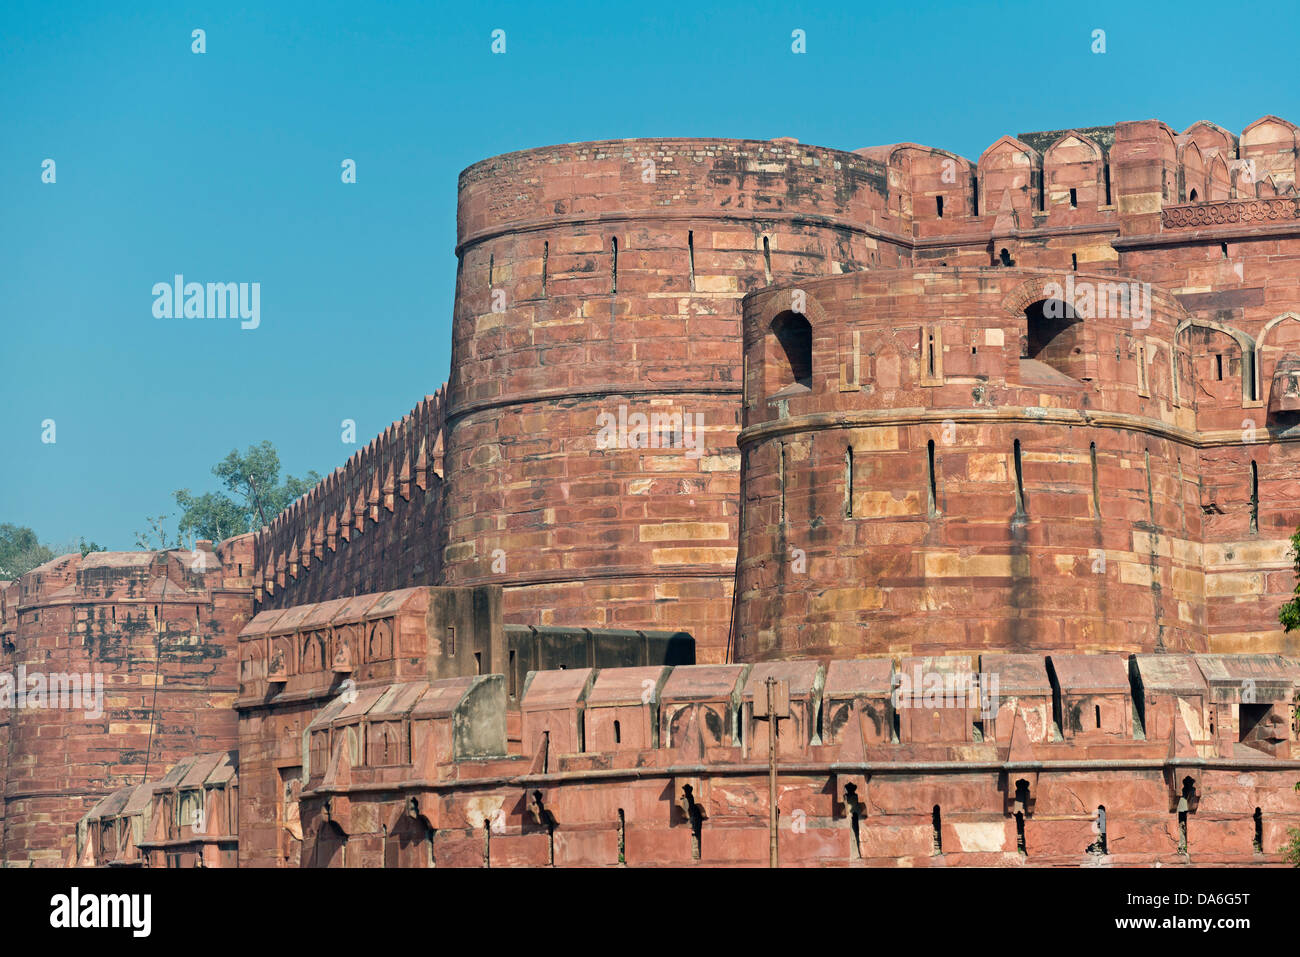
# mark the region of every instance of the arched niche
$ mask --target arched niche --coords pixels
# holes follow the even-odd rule
[[[1181,405],[1185,397],[1182,388],[1186,381],[1183,368],[1182,350],[1180,340],[1184,332],[1193,327],[1217,332],[1232,339],[1238,347],[1240,358],[1241,400],[1243,408],[1252,403],[1258,404],[1256,386],[1258,372],[1255,341],[1245,332],[1217,322],[1190,316],[1178,325],[1174,334],[1172,381],[1175,405]],[[1197,368],[1198,352],[1192,349],[1190,356],[1192,365],[1191,381],[1209,381],[1205,375],[1214,376],[1213,381],[1218,381],[1218,369],[1219,359],[1208,359],[1214,366],[1207,371]],[[1226,377],[1232,374],[1231,359],[1230,355],[1222,374]],[[1223,355],[1206,351],[1204,356]]]
[[[389,868],[428,868],[434,866],[433,846],[435,830],[430,822],[419,810],[413,797],[389,826],[384,848],[384,867]]]
[[[304,863],[315,868],[346,868],[346,846],[349,839],[340,826],[332,821],[327,820],[322,822],[316,833],[312,854],[304,856]]]
[[[392,766],[404,763],[402,744],[402,735],[405,725],[397,721],[371,721],[368,726],[367,764],[374,767]]]
[[[370,624],[366,655],[367,661],[384,661],[393,658],[393,619],[385,618],[374,621]]]
[[[1274,410],[1276,405],[1274,393],[1280,388],[1286,391],[1286,383],[1275,383],[1279,370],[1279,361],[1285,357],[1300,355],[1300,313],[1289,311],[1277,316],[1267,322],[1259,333],[1256,350],[1255,373],[1260,386],[1258,398],[1269,403],[1270,410]]]
[[[240,672],[241,682],[249,682],[262,679],[266,676],[264,644],[264,639],[244,642],[241,649]]]
[[[325,643],[320,632],[313,632],[304,636],[303,642],[301,674],[310,674],[319,672],[325,669],[326,654]]]
[[[1206,178],[1206,165],[1201,151],[1195,142],[1184,143],[1181,156],[1182,186],[1182,201],[1189,203],[1206,201],[1208,197]]]
[[[1023,311],[1023,328],[1021,358],[1038,361],[1073,379],[1083,380],[1091,377],[1088,368],[1093,352],[1087,325],[1071,304],[1056,298],[1044,298],[1028,304]]]
[[[768,327],[764,357],[766,373],[765,392],[769,399],[810,392],[812,385],[812,326],[805,314],[787,309],[774,317]]]
[[[1267,115],[1249,124],[1243,131],[1240,138],[1240,158],[1256,163],[1253,180],[1262,184],[1271,174],[1279,189],[1283,183],[1290,184],[1296,182],[1296,161],[1297,127],[1288,121],[1272,115]]]
[[[1225,201],[1232,199],[1233,187],[1232,176],[1224,155],[1214,155],[1210,160],[1206,178],[1207,186],[1207,201]]]
[[[1106,160],[1102,149],[1095,141],[1075,131],[1070,131],[1058,138],[1043,155],[1043,167],[1045,204],[1048,208],[1061,205],[1094,209],[1104,204],[1104,180]]]
[[[1010,136],[1002,136],[981,155],[978,164],[978,176],[980,195],[979,209],[982,215],[993,215],[1007,198],[1012,209],[1027,212],[1039,209],[1043,166],[1041,156],[1030,146]]]
[[[1213,156],[1219,155],[1225,158],[1232,158],[1236,155],[1237,141],[1236,136],[1218,125],[1201,119],[1185,129],[1178,139],[1186,143],[1195,143],[1206,160]]]
[[[277,677],[282,679],[295,672],[296,660],[297,656],[294,652],[291,636],[278,636],[271,639],[270,644],[270,658],[268,663],[267,672],[268,677]]]
[[[1016,322],[1021,342],[1020,357],[1041,362],[1077,381],[1094,377],[1095,353],[1095,335],[1082,309],[1066,299],[1066,292],[1072,285],[1067,276],[1042,275],[1025,280],[1003,298],[1001,306]]]

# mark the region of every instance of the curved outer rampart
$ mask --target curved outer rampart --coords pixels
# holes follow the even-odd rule
[[[1276,862],[1295,811],[1289,725],[1296,644],[1274,617],[1296,582],[1286,539],[1299,522],[1295,427],[1300,407],[1298,128],[1268,115],[1236,135],[1202,121],[1179,134],[1157,120],[999,137],[976,161],[907,142],[844,153],[787,141],[629,140],[532,150],[479,163],[462,174],[452,383],[292,506],[256,542],[255,598],[295,621],[317,601],[421,583],[505,585],[507,618],[549,644],[593,627],[691,630],[705,662],[723,657],[731,611],[732,554],[741,546],[740,656],[821,659],[675,668],[647,703],[643,673],[538,672],[515,689],[497,674],[369,689],[363,703],[341,713],[331,691],[292,699],[284,720],[313,739],[310,769],[253,702],[244,706],[241,858],[298,841],[317,865],[756,862],[766,859],[765,766],[749,709],[763,673],[787,677],[796,713],[780,811],[784,860],[1079,864],[1098,853],[1133,862]],[[38,771],[50,792],[9,802],[4,855],[11,860],[54,859],[57,819],[90,802],[76,729]],[[1154,284],[1150,326],[1090,314],[1064,338],[1029,334],[1028,308],[1068,271],[1078,283],[1133,279]],[[966,707],[890,709],[895,677],[973,669],[1000,680],[1004,702],[994,718]],[[702,414],[703,446],[596,448],[599,413]],[[9,667],[35,649],[75,642],[77,623],[50,594],[51,620],[23,620],[26,599],[0,601],[0,653]],[[796,287],[809,295],[811,376],[769,380],[770,322]],[[511,752],[432,742],[394,759],[395,724],[437,734],[460,694],[481,704],[459,732],[506,735]],[[31,786],[31,720],[10,714],[6,794]],[[135,726],[125,721],[105,760],[131,769]],[[989,649],[973,657],[908,657],[908,653]],[[99,824],[125,828],[110,801]],[[123,673],[152,662],[141,647]]]
[[[1144,318],[1090,315],[1066,328],[1036,360],[1021,359],[1028,305],[1074,291],[1115,288],[1117,277],[999,270],[890,270],[766,291],[747,300],[747,426],[739,441],[746,459],[738,654],[740,659],[1002,650],[1204,650],[1200,564],[1192,555],[1200,521],[1185,512],[1197,484],[1195,448],[1172,400],[1169,343],[1184,311],[1157,292]],[[775,397],[784,359],[767,328],[797,296],[811,322],[812,388]]]
[[[284,737],[286,759],[302,766],[275,768],[277,810],[259,806],[240,764],[239,859],[243,866],[361,867],[674,866],[764,865],[770,861],[767,731],[758,706],[769,678],[788,683],[790,712],[779,728],[778,852],[783,866],[918,866],[1279,865],[1300,808],[1288,715],[1300,675],[1295,661],[1275,655],[990,655],[967,657],[778,662],[668,667],[579,668],[531,673],[522,689],[522,742],[508,742],[507,679],[500,674],[361,682],[346,700],[321,683],[296,690],[293,735],[270,734],[291,713],[282,705],[243,714],[259,748]],[[211,866],[230,865],[222,790],[209,790],[206,829],[174,824],[168,802],[186,803],[175,772],[144,795],[130,787],[99,806],[82,823],[77,860],[90,866],[136,861],[150,853],[158,864],[183,867],[203,848]],[[241,685],[244,701],[265,701],[266,679],[253,671]],[[210,755],[184,783],[197,806],[203,769],[222,755]],[[140,840],[151,833],[170,837],[168,861]]]
[[[1210,651],[1210,629],[1228,599],[1254,622],[1275,607],[1235,593],[1237,557],[1283,551],[1294,508],[1265,489],[1250,492],[1253,459],[1296,474],[1295,444],[1272,442],[1263,415],[1223,429],[1220,397],[1207,387],[1186,310],[1167,293],[1122,276],[952,268],[881,271],[766,290],[746,299],[746,428],[742,434],[744,511],[740,566],[738,660],[1029,650]],[[811,324],[811,377],[807,388],[789,387],[790,360],[771,329],[798,304]],[[1205,512],[1235,512],[1237,540],[1205,544]],[[1052,327],[1033,308],[1050,301],[1079,318],[1063,328]],[[1207,488],[1232,488],[1231,496],[1210,492],[1227,507],[1204,508]]]
[[[1000,137],[975,161],[910,142],[843,153],[789,141],[623,140],[530,150],[483,161],[462,173],[452,374],[446,400],[424,404],[284,514],[258,541],[258,601],[266,608],[415,584],[503,583],[507,618],[519,623],[651,628],[691,627],[703,661],[727,655],[739,506],[740,298],[772,283],[887,268],[1053,269],[1153,282],[1188,311],[1171,336],[1185,362],[1177,425],[1216,434],[1255,429],[1249,442],[1209,439],[1196,458],[1201,474],[1185,482],[1187,539],[1200,524],[1206,579],[1201,619],[1187,602],[1156,628],[1199,630],[1217,652],[1291,648],[1269,610],[1291,592],[1286,536],[1297,521],[1286,421],[1300,394],[1276,396],[1275,374],[1300,350],[1294,271],[1299,260],[1296,128],[1277,117],[1262,117],[1237,136],[1203,121],[1179,134],[1157,120]],[[636,449],[638,414],[663,428],[651,447]],[[699,436],[672,432],[683,413],[704,422]],[[412,463],[426,447],[427,495]],[[421,490],[404,501],[403,470]],[[1096,368],[1113,344],[1082,360]],[[616,424],[612,435],[600,436],[603,414]],[[1253,527],[1247,514],[1252,493],[1259,507]]]
[[[447,470],[457,478],[448,488],[445,584],[503,583],[508,619],[526,623],[658,628],[664,621],[690,622],[704,660],[721,660],[727,637],[735,554],[740,380],[740,297],[774,279],[833,274],[900,262],[899,236],[888,241],[884,165],[872,159],[793,143],[713,140],[631,140],[563,146],[511,154],[472,166],[460,176],[459,272],[448,400]],[[636,414],[683,417],[701,431],[694,435],[669,424],[649,435],[649,447],[636,447]],[[628,438],[598,436],[603,414],[633,425]]]
[[[96,553],[64,556],[40,566],[7,587],[1,636],[5,650],[0,692],[9,727],[5,753],[3,860],[10,865],[57,865],[65,862],[73,845],[69,827],[110,790],[158,776],[182,757],[201,751],[233,749],[237,744],[237,721],[233,706],[237,689],[236,638],[251,615],[252,536],[242,536],[216,546],[203,542],[192,552]]]

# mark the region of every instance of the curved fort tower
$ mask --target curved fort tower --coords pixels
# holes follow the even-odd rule
[[[233,706],[238,687],[236,637],[249,621],[253,539],[248,534],[213,546],[200,541],[193,551],[115,553],[64,556],[46,563],[13,583],[0,583],[0,744],[0,781],[4,783],[3,858],[7,864],[42,865],[63,863],[71,847],[69,827],[111,790],[155,779],[186,755],[238,748],[237,719]]]
[[[123,689],[101,764],[77,717],[0,715],[6,861],[295,866],[768,863],[767,679],[781,689],[779,852],[784,863],[1036,864],[1281,863],[1288,828],[1300,825],[1290,707],[1300,683],[1295,641],[1276,621],[1296,582],[1287,540],[1300,522],[1300,210],[1297,127],[1268,115],[1236,135],[1204,121],[1178,133],[1156,120],[1000,137],[976,160],[910,143],[843,152],[779,140],[620,140],[523,151],[476,163],[460,176],[451,378],[254,537],[217,548],[239,589],[184,581],[200,617],[191,661],[149,635],[122,646],[121,681],[163,665],[158,706]],[[176,558],[91,557],[48,565],[3,590],[4,661],[95,662],[78,607],[99,622],[109,597],[87,591],[100,563],[152,569],[112,600],[153,602],[153,582]],[[221,728],[193,737],[201,699],[227,705],[224,665],[202,673],[197,662],[237,662],[238,752]],[[152,725],[159,755],[145,782],[136,739]]]
[[[868,159],[786,141],[634,140],[573,145],[515,153],[476,164],[461,174],[458,221],[459,268],[447,417],[447,471],[458,476],[446,498],[446,584],[501,583],[509,620],[542,625],[590,624],[627,628],[691,627],[702,660],[721,661],[726,652],[737,538],[742,296],[774,281],[841,274],[904,261],[905,250],[881,234],[888,216],[884,168]],[[602,438],[601,421],[619,423]]]

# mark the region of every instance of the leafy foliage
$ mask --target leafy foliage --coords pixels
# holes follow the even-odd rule
[[[136,547],[143,550],[158,551],[179,548],[181,543],[178,535],[173,538],[168,532],[167,523],[170,516],[163,514],[156,516],[146,517],[147,530],[136,532]]]
[[[1279,621],[1288,632],[1300,626],[1300,529],[1291,536],[1291,548],[1294,559],[1294,565],[1297,577],[1297,584],[1295,590],[1296,596],[1282,606],[1279,612]]]
[[[278,452],[270,441],[265,440],[257,445],[252,445],[242,454],[235,448],[211,470],[225,487],[226,492],[211,492],[196,496],[187,489],[178,490],[174,495],[181,512],[177,528],[179,537],[191,542],[199,538],[217,541],[264,527],[282,510],[320,481],[319,473],[310,470],[303,479],[290,475],[281,482]]]
[[[57,556],[50,547],[40,543],[36,534],[31,528],[17,526],[6,523],[0,525],[0,580],[13,580]]]
[[[83,557],[93,551],[107,551],[105,547],[81,538],[77,543],[57,544],[42,544],[32,528],[0,523],[0,580],[13,580],[58,556],[79,551]]]

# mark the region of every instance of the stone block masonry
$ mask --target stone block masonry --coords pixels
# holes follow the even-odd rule
[[[765,721],[778,721],[780,858],[785,864],[1277,864],[1296,816],[1296,643],[1275,618],[1296,583],[1287,539],[1300,523],[1300,210],[1297,127],[1267,115],[1236,135],[1205,121],[1178,133],[1156,119],[998,137],[976,161],[910,142],[846,152],[780,140],[623,139],[522,151],[476,163],[460,175],[450,380],[249,541],[217,547],[238,586],[200,589],[221,629],[200,628],[182,659],[175,613],[148,582],[180,580],[158,556],[91,559],[64,603],[78,559],[63,559],[0,591],[0,636],[7,666],[112,654],[123,676],[163,669],[158,709],[121,690],[104,737],[84,740],[68,717],[0,716],[6,861],[149,862],[318,866],[759,864],[769,859]],[[157,607],[164,634],[89,646],[76,607],[110,610],[128,599]],[[197,783],[208,794],[206,832],[145,823]],[[134,581],[117,603],[90,591],[98,560]],[[164,740],[145,786],[139,740],[152,728]],[[225,642],[237,615],[246,616],[236,655]],[[218,823],[234,798],[239,835]]]
[[[3,859],[8,867],[64,864],[75,847],[70,827],[111,790],[159,778],[180,759],[199,752],[237,748],[237,720],[233,707],[238,688],[236,638],[252,615],[253,540],[248,534],[216,545],[200,541],[194,550],[132,553],[109,552],[59,557],[6,586],[0,621],[0,676],[25,674],[30,688],[39,676],[49,687],[76,678],[102,690],[93,703],[48,695],[43,702],[8,703],[3,710],[8,730],[0,756],[4,784]]]

